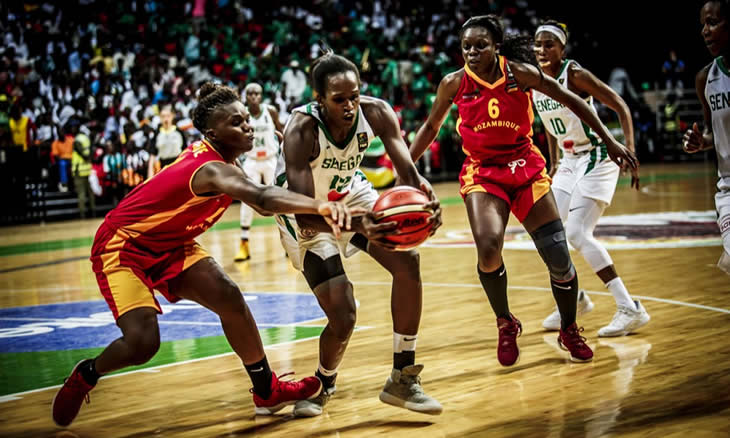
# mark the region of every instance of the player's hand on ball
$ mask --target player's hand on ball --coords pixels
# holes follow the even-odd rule
[[[343,228],[346,230],[351,230],[352,217],[365,214],[367,210],[361,207],[350,208],[346,205],[340,202],[322,202],[318,207],[318,212],[332,229],[334,235],[339,238]]]
[[[430,236],[433,236],[438,228],[442,225],[442,220],[441,215],[442,211],[440,207],[440,202],[434,193],[432,187],[429,182],[422,178],[421,183],[421,190],[430,198],[430,202],[426,204],[426,208],[430,209],[432,213],[431,217],[429,217],[428,222],[433,224]]]
[[[398,234],[398,221],[393,221],[378,223],[374,212],[369,212],[362,217],[362,233],[366,236],[369,241],[387,249],[393,251],[397,248],[397,244],[389,241],[385,239],[386,236]]]

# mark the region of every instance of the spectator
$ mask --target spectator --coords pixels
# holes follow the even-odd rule
[[[685,67],[684,62],[678,58],[676,51],[673,49],[669,51],[669,58],[663,63],[662,70],[662,75],[665,81],[665,89],[668,91],[674,90],[681,95],[683,91],[683,78]]]
[[[173,162],[181,152],[185,143],[185,139],[182,133],[173,122],[174,117],[171,106],[164,106],[160,113],[160,125],[155,142],[156,150],[155,156],[150,158],[150,162],[155,160],[159,160],[161,169]],[[151,177],[154,173],[150,175],[148,171],[148,177]]]
[[[293,104],[298,104],[301,100],[304,92],[307,86],[307,76],[300,68],[300,63],[296,60],[292,60],[289,64],[290,68],[281,75],[281,81],[285,86],[286,99],[290,107]]]
[[[60,139],[53,141],[51,148],[51,154],[53,158],[58,164],[59,179],[58,188],[60,192],[68,192],[69,168],[73,153],[74,133],[75,129],[73,124],[67,124],[64,128],[59,130]]]
[[[91,188],[89,177],[91,173],[92,166],[91,159],[91,141],[88,132],[88,128],[82,126],[74,139],[73,145],[72,164],[72,172],[74,180],[74,187],[78,197],[78,202],[79,214],[82,219],[86,218],[86,202],[88,197],[90,217],[95,217],[95,196]]]

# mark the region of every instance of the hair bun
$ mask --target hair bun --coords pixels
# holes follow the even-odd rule
[[[198,101],[202,101],[204,98],[213,93],[219,88],[219,85],[212,82],[205,82],[200,88],[198,94],[198,98],[197,96]]]

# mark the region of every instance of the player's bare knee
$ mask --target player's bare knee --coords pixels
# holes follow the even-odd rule
[[[149,361],[157,352],[160,346],[160,338],[158,330],[150,332],[148,331],[141,330],[125,335],[125,340],[129,347],[129,361],[134,365],[140,365]]]
[[[477,254],[480,266],[490,266],[496,263],[497,267],[501,264],[501,259],[502,241],[497,235],[490,235],[488,236],[480,236],[476,238]]]
[[[345,308],[340,311],[332,318],[330,318],[329,323],[335,337],[339,340],[343,342],[349,339],[354,329],[356,322],[356,312],[355,308]]]

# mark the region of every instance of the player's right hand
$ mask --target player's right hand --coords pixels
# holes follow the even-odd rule
[[[386,240],[385,237],[389,235],[393,235],[398,233],[398,222],[394,221],[378,223],[375,215],[373,212],[369,212],[363,216],[361,222],[361,233],[371,242],[388,250],[394,251],[397,247],[397,245]]]
[[[343,228],[348,231],[351,229],[352,217],[362,215],[368,212],[366,209],[361,207],[357,207],[351,208],[341,202],[321,202],[317,209],[318,213],[324,218],[327,223],[332,229],[334,235],[339,238]]]
[[[683,137],[683,149],[686,153],[690,153],[690,154],[698,152],[704,149],[704,138],[701,132],[697,123],[696,122],[692,124],[692,128],[686,131]]]

